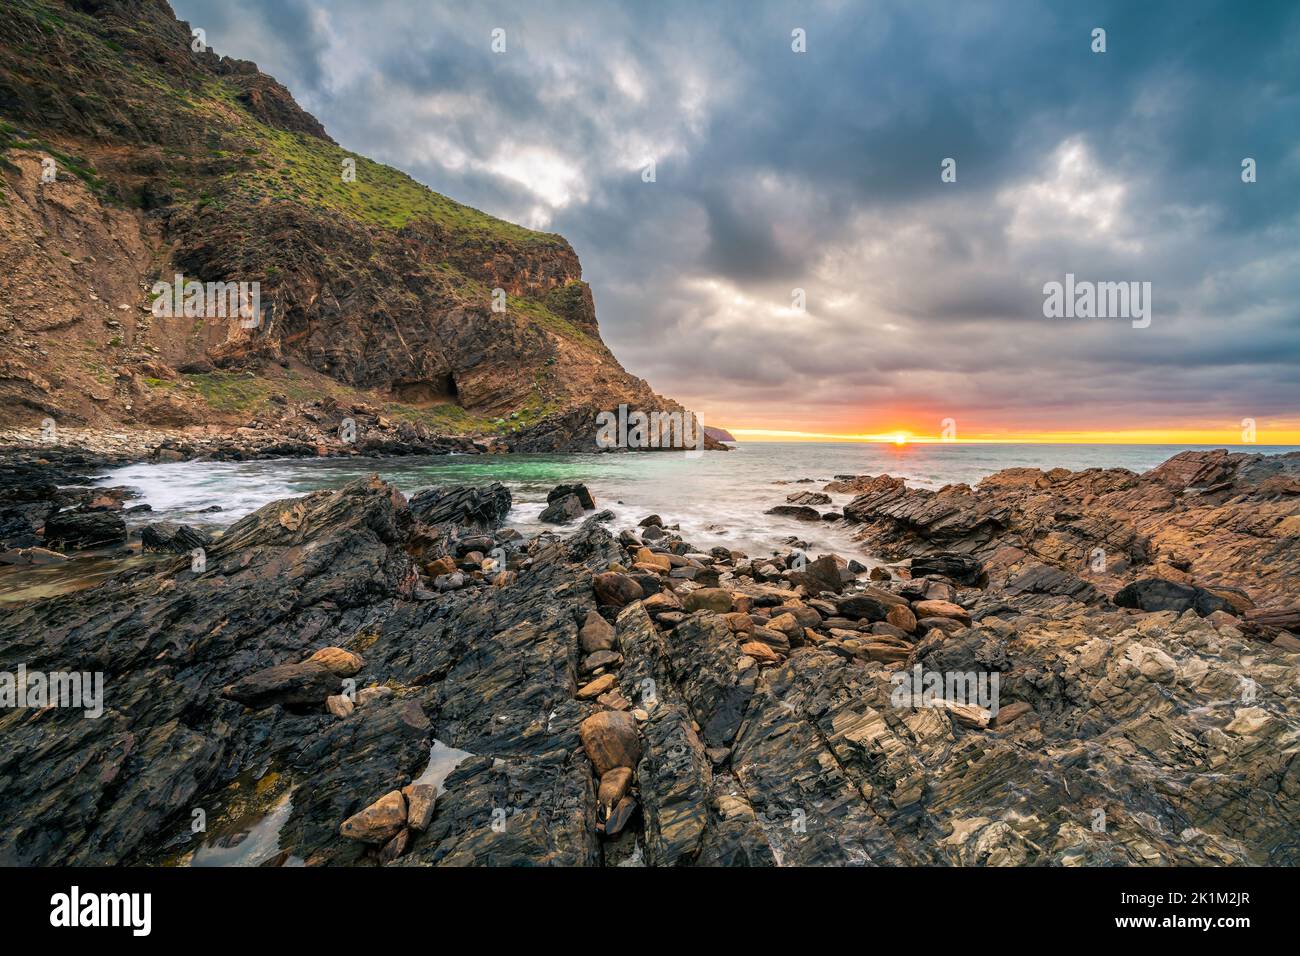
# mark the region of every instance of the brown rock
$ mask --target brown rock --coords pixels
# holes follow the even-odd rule
[[[339,718],[345,718],[351,715],[354,709],[354,702],[346,696],[341,694],[328,697],[325,702],[328,712]]]
[[[657,553],[646,547],[642,547],[636,551],[635,558],[635,563],[650,565],[664,571],[669,571],[672,567],[672,563],[668,555]]]
[[[445,556],[436,560],[429,562],[425,565],[425,572],[431,578],[435,578],[443,574],[451,574],[457,570],[455,559],[449,556]]]
[[[314,661],[305,661],[297,664],[285,664],[263,669],[240,679],[222,690],[222,695],[255,710],[272,704],[295,705],[319,704],[341,689],[341,680],[327,665]]]
[[[584,719],[579,728],[580,738],[584,749],[596,772],[600,776],[617,767],[635,768],[642,752],[642,745],[635,718],[630,714],[619,711],[603,711]]]
[[[389,863],[401,856],[409,844],[411,830],[404,827],[384,845],[380,852],[379,857],[381,863]]]
[[[590,654],[598,651],[613,649],[615,642],[615,629],[598,612],[591,610],[587,614],[580,632],[580,641],[584,654]]]
[[[970,613],[957,604],[941,600],[923,600],[916,602],[913,606],[913,611],[918,619],[931,617],[946,618],[956,620],[966,624],[970,623]]]
[[[622,798],[627,792],[632,781],[633,773],[632,769],[628,767],[617,767],[608,771],[601,776],[598,794],[598,803],[608,813]]]
[[[595,651],[583,659],[580,670],[584,673],[591,673],[602,667],[613,667],[619,665],[623,662],[623,657],[620,653],[610,650]]]
[[[723,619],[730,630],[734,633],[746,633],[752,631],[754,627],[754,623],[748,614],[734,612],[723,615]]]
[[[322,663],[339,677],[352,677],[364,666],[364,661],[361,656],[338,647],[327,647],[316,651],[307,661]]]
[[[369,806],[345,820],[340,826],[340,834],[346,838],[373,844],[386,843],[405,827],[407,819],[406,801],[401,791],[394,790],[387,793]]]
[[[1015,701],[999,708],[990,725],[995,728],[1005,727],[1032,710],[1031,706],[1027,703],[1022,701]]]
[[[407,802],[407,825],[414,830],[421,831],[425,830],[431,821],[436,804],[436,787],[431,784],[412,784],[403,788],[402,792]]]
[[[685,598],[684,607],[687,612],[706,610],[718,613],[727,613],[732,611],[733,605],[731,593],[722,588],[701,588],[688,593]]]
[[[378,685],[364,688],[357,693],[355,702],[357,707],[364,707],[371,703],[389,698],[393,696],[395,692],[392,688],[384,685]]]
[[[759,641],[751,641],[741,645],[740,649],[743,654],[757,661],[775,663],[780,661],[781,657],[768,645]]]
[[[605,674],[588,683],[577,691],[576,698],[583,700],[593,699],[609,691],[615,687],[617,678],[614,674]]]
[[[908,633],[915,632],[917,625],[917,618],[910,608],[902,605],[898,605],[890,608],[886,618],[886,622]]]
[[[615,572],[605,572],[593,576],[592,583],[597,600],[603,606],[622,608],[628,604],[641,599],[644,595],[642,587],[628,575]]]

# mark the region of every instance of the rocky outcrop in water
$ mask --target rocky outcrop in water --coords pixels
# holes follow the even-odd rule
[[[1300,786],[1297,648],[1269,642],[1244,609],[1146,611],[1115,606],[1097,593],[1015,588],[996,562],[941,551],[874,584],[836,555],[753,560],[724,548],[702,553],[658,523],[613,534],[595,514],[563,538],[547,532],[528,542],[491,524],[426,524],[419,515],[464,514],[465,488],[426,496],[418,515],[392,487],[374,479],[268,506],[234,524],[208,548],[206,572],[167,556],[93,589],[22,606],[0,620],[0,671],[102,671],[105,681],[102,717],[63,707],[0,711],[0,860],[14,864],[129,863],[188,858],[208,837],[191,829],[198,809],[217,833],[277,796],[290,801],[271,863],[427,865],[1294,864]],[[449,746],[460,751],[437,796],[420,791]],[[1237,522],[1231,506],[1203,518]],[[456,574],[455,589],[433,584]]]

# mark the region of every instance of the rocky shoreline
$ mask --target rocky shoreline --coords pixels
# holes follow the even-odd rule
[[[549,506],[572,530],[526,538],[502,526],[512,502],[503,485],[427,489],[407,499],[377,477],[266,506],[204,542],[198,571],[183,529],[161,529],[154,554],[96,587],[11,606],[0,623],[0,672],[102,672],[104,713],[94,720],[69,707],[1,708],[0,862],[11,865],[199,863],[207,847],[259,846],[249,830],[275,821],[270,847],[242,862],[267,865],[967,865],[1296,864],[1300,797],[1300,645],[1294,580],[1300,555],[1300,457],[1187,452],[1148,472],[1007,470],[973,487],[916,490],[889,476],[840,476],[826,490],[857,493],[840,518],[892,565],[870,569],[834,554],[751,556],[723,548],[699,551],[658,514],[622,529],[580,483],[555,488]],[[40,518],[39,472],[12,462],[3,511]],[[921,691],[927,678],[957,675],[982,690],[963,698]],[[66,498],[74,514],[117,513],[110,503]],[[70,475],[90,464],[65,455],[47,467]]]

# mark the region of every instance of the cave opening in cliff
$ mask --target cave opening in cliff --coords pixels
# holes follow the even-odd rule
[[[429,407],[448,404],[460,404],[458,390],[454,377],[450,372],[430,378],[394,383],[393,390],[396,400],[404,404],[420,407]]]

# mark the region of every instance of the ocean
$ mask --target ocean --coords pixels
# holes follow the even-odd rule
[[[887,474],[907,479],[910,486],[936,489],[956,481],[972,484],[1001,469],[1020,466],[1077,470],[1094,467],[1122,467],[1141,473],[1186,448],[1211,446],[1036,444],[911,444],[744,442],[727,452],[710,452],[694,458],[679,452],[606,454],[464,455],[375,459],[291,459],[243,462],[192,462],[132,465],[115,470],[98,480],[102,486],[129,485],[154,511],[131,516],[136,524],[165,519],[210,526],[224,526],[274,500],[337,486],[373,471],[408,493],[430,486],[500,481],[509,487],[515,500],[508,524],[529,535],[549,526],[537,522],[549,490],[560,482],[585,481],[600,507],[615,512],[614,529],[632,526],[651,512],[680,527],[685,538],[703,549],[721,545],[754,555],[789,550],[788,538],[798,538],[813,553],[833,550],[845,555],[862,553],[845,529],[832,522],[803,522],[763,514],[795,491],[820,488],[836,475]],[[1293,446],[1244,446],[1235,450],[1272,454],[1300,450]],[[833,503],[818,510],[841,509],[851,495],[832,495]],[[221,511],[203,512],[215,504]]]

